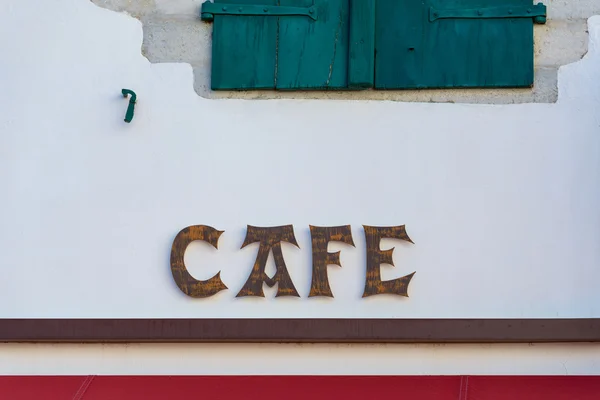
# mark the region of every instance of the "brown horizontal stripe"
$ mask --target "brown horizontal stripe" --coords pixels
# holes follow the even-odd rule
[[[241,342],[292,342],[339,343],[363,342],[376,343],[463,343],[494,342],[498,343],[525,342],[600,342],[600,319],[0,319],[0,342],[7,342]]]

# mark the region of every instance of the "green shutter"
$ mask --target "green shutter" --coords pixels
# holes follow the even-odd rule
[[[217,0],[202,4],[202,20],[214,21],[211,86],[215,90],[248,89],[305,90],[354,89],[374,88],[379,89],[437,88],[458,87],[525,87],[533,85],[533,22],[545,23],[546,7],[540,3],[534,6],[530,0]]]
[[[241,16],[215,15],[213,28],[211,85],[213,89],[270,89],[274,88],[276,54],[277,44],[277,18],[260,16]],[[216,0],[222,12],[236,12],[240,7],[233,7],[229,2]],[[257,0],[236,0],[235,4],[254,4]],[[260,0],[267,4],[275,5],[276,0]],[[205,13],[202,18],[206,18]]]
[[[376,0],[350,0],[350,7],[349,38],[350,44],[348,74],[348,84],[350,89],[357,89],[372,88],[374,84],[375,62],[375,18]]]
[[[317,21],[301,17],[279,17],[277,70],[276,88],[284,90],[297,89],[337,89],[347,87],[348,31],[348,0],[316,0],[314,5],[317,15]],[[312,7],[313,0],[280,0],[281,5]]]
[[[212,70],[211,86],[215,90],[240,89],[268,89],[291,90],[336,89],[348,88],[349,30],[349,0],[215,0],[215,3],[204,3],[201,11],[203,20],[214,21],[213,33]]]
[[[528,0],[377,0],[376,25],[376,57],[375,88],[382,89],[468,87],[530,87],[533,83],[533,22],[544,23],[546,7],[540,4],[535,6]]]

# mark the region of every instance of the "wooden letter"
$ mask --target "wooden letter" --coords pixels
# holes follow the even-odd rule
[[[404,225],[393,227],[380,227],[364,226],[367,248],[367,264],[365,288],[363,297],[379,294],[395,294],[408,297],[407,290],[410,282],[415,272],[411,274],[397,279],[386,281],[381,281],[380,264],[389,264],[393,266],[393,252],[394,248],[387,250],[380,250],[380,240],[383,238],[390,238],[404,240],[414,244],[407,234]]]
[[[278,282],[278,287],[276,297],[283,296],[293,296],[300,297],[287,270],[281,248],[281,241],[287,242],[299,247],[295,238],[292,225],[286,225],[277,227],[260,227],[248,226],[245,240],[241,248],[256,242],[260,242],[257,257],[252,270],[248,279],[236,297],[253,296],[264,297],[263,286],[263,282],[272,287]],[[268,257],[271,250],[273,255],[276,267],[276,274],[271,278],[265,273],[265,269]]]
[[[350,225],[345,226],[331,227],[322,227],[310,226],[311,237],[312,241],[312,254],[313,260],[311,289],[308,297],[320,296],[333,297],[328,280],[327,265],[337,265],[341,267],[340,260],[340,252],[330,253],[327,250],[329,241],[342,242],[354,246]]]
[[[171,269],[173,277],[178,287],[187,295],[196,298],[204,298],[209,297],[227,288],[220,278],[220,272],[208,280],[204,281],[197,280],[190,275],[184,263],[184,255],[187,248],[190,243],[196,240],[201,240],[206,242],[217,248],[219,238],[223,232],[215,229],[209,226],[199,225],[188,227],[179,232],[172,245],[171,256]]]

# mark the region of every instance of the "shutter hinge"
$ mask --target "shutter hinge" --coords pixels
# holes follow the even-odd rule
[[[510,7],[510,6],[484,8],[462,9],[449,9],[443,10],[430,8],[429,17],[430,22],[440,19],[457,19],[462,18],[475,19],[498,18],[533,18],[533,22],[539,24],[546,24],[546,11],[547,7],[541,3],[536,4],[538,5]]]
[[[317,11],[315,7],[294,7],[270,5],[227,4],[225,3],[217,4],[207,1],[202,4],[200,14],[202,21],[213,21],[215,15],[244,16],[307,16],[313,20],[317,20]]]

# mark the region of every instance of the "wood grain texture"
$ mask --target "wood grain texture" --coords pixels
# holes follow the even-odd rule
[[[0,342],[78,342],[91,343],[114,342],[216,342],[327,343],[537,343],[564,342],[600,342],[600,318],[587,319],[0,319]]]
[[[470,87],[530,87],[533,83],[533,18],[517,18],[467,19],[461,18],[429,20],[429,7],[441,10],[483,8],[501,5],[514,6],[532,6],[531,0],[445,0],[378,0],[376,16],[376,56],[375,89],[388,89]]]
[[[231,12],[232,4],[263,4],[268,7],[273,6],[287,6],[313,8],[316,20],[305,16],[291,15],[273,16],[214,15],[211,86],[213,90],[248,89],[310,90],[348,88],[349,0],[269,0],[258,2],[251,0],[214,0]]]
[[[172,245],[170,262],[171,264],[171,271],[175,282],[182,292],[191,297],[198,298],[204,298],[209,297],[227,288],[220,278],[220,272],[208,280],[202,281],[195,279],[188,271],[185,265],[184,258],[185,252],[189,244],[194,241],[198,240],[207,242],[215,248],[218,248],[218,241],[223,231],[219,231],[212,227],[201,225],[197,225],[184,228],[178,233]]]
[[[263,283],[266,283],[269,287],[273,287],[277,282],[278,286],[276,296],[293,296],[300,297],[292,281],[286,266],[281,248],[281,242],[287,242],[299,247],[295,237],[292,225],[288,225],[275,227],[257,227],[248,225],[247,232],[242,248],[256,242],[260,243],[256,260],[248,279],[236,297],[253,296],[264,297]],[[276,268],[276,272],[273,277],[269,277],[265,272],[268,255],[272,251]]]
[[[312,258],[313,262],[311,287],[309,297],[321,296],[330,297],[334,297],[330,287],[327,271],[328,265],[337,265],[341,267],[340,258],[340,251],[333,253],[328,252],[328,246],[329,242],[333,241],[345,243],[349,245],[354,246],[351,229],[350,225],[331,227],[319,227],[310,225],[312,248]]]
[[[312,89],[338,89],[347,87],[348,53],[348,22],[349,0],[280,0],[281,6],[303,6],[316,8],[318,12],[318,20],[314,21],[305,17],[279,17],[277,82],[277,89],[285,90]]]
[[[278,17],[260,16],[242,16],[216,15],[214,19],[212,49],[212,61],[211,86],[213,90],[246,89],[275,89],[275,83],[278,21]],[[257,0],[214,0],[225,8],[230,4],[257,4]],[[261,0],[259,4],[270,5],[276,5],[278,0]]]
[[[349,31],[349,50],[348,73],[348,85],[350,89],[361,89],[372,88],[374,84],[375,62],[375,18],[376,0],[350,0]]]
[[[364,228],[367,246],[367,267],[365,286],[363,297],[366,297],[379,294],[394,294],[408,297],[407,290],[410,282],[415,272],[397,279],[386,281],[382,281],[380,268],[381,264],[385,264],[394,265],[393,258],[393,252],[394,248],[387,250],[380,250],[380,242],[382,238],[388,238],[397,239],[413,243],[406,232],[404,224],[403,226],[384,227],[363,226]]]

